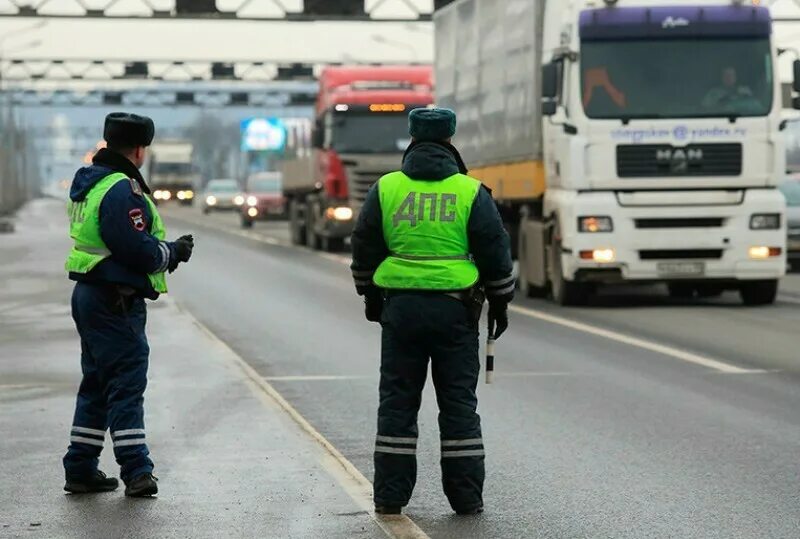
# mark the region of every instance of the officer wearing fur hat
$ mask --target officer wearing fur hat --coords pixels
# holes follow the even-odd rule
[[[190,259],[194,245],[192,236],[184,236],[173,242],[166,241],[165,229],[140,170],[154,135],[154,124],[150,118],[126,113],[111,113],[105,120],[104,137],[108,146],[97,152],[91,165],[77,171],[71,187],[68,211],[73,246],[65,263],[69,278],[76,282],[72,297],[72,313],[81,341],[81,365],[83,376],[79,389],[68,451],[63,460],[66,477],[65,490],[72,493],[112,491],[118,487],[118,481],[98,470],[98,461],[108,429],[128,497],[154,496],[158,490],[145,437],[143,401],[147,378],[149,349],[145,332],[146,311],[145,298],[154,300],[167,291],[166,274]]]
[[[485,294],[489,300],[489,318],[496,327],[495,338],[508,328],[507,305],[513,297],[514,281],[509,239],[489,190],[467,175],[466,167],[451,140],[456,131],[456,115],[448,109],[414,109],[409,117],[412,141],[403,158],[402,170],[382,177],[367,196],[352,237],[353,255],[352,271],[358,293],[365,298],[367,319],[382,324],[382,346],[379,414],[374,459],[374,500],[377,513],[398,514],[408,503],[416,481],[417,417],[430,359],[439,410],[442,482],[451,507],[459,514],[474,514],[483,511],[484,449],[477,407],[476,387],[479,374],[478,321]]]

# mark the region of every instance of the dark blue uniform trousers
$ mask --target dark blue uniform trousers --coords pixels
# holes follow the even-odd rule
[[[439,410],[442,479],[444,491],[454,510],[470,510],[483,504],[482,495],[485,474],[484,451],[477,405],[476,388],[480,370],[478,338],[478,325],[465,305],[457,299],[443,294],[409,293],[389,296],[383,312],[382,351],[378,432],[374,457],[375,470],[374,501],[377,506],[407,506],[416,481],[417,418],[427,374],[429,358]]]
[[[149,348],[145,334],[146,308],[143,298],[123,296],[112,286],[77,283],[72,295],[72,312],[81,340],[81,363],[83,378],[79,389],[68,451],[63,460],[66,475],[80,478],[97,470],[99,456],[102,451],[106,430],[110,430],[116,460],[121,467],[121,480],[128,482],[142,473],[152,472],[153,466],[145,440],[143,401],[147,380]]]

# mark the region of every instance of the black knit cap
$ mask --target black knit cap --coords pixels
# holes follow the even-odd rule
[[[105,120],[104,135],[105,140],[110,146],[123,147],[151,146],[155,133],[154,123],[151,118],[130,113],[116,112],[108,115]]]

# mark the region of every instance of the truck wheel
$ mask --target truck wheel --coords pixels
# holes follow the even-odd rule
[[[319,250],[321,246],[320,238],[317,233],[316,235],[314,223],[315,222],[313,205],[309,204],[307,207],[305,232],[306,246],[313,250]]]
[[[692,299],[695,294],[695,286],[691,284],[687,283],[668,283],[668,293],[671,298],[680,299]]]
[[[305,222],[301,220],[298,202],[292,200],[289,205],[289,222],[291,242],[295,245],[303,245],[306,241],[306,233]]]
[[[339,252],[344,250],[344,238],[339,238],[321,237],[321,247],[323,251],[328,252]]]
[[[778,280],[766,280],[762,281],[755,281],[743,282],[740,287],[740,294],[744,304],[750,306],[766,305],[774,303],[777,295],[778,287]]]
[[[552,299],[558,304],[562,306],[573,306],[585,304],[588,298],[589,290],[584,284],[564,279],[561,261],[561,257],[562,247],[561,242],[554,233],[551,240],[551,251],[552,259],[549,265],[551,272],[550,278]],[[554,230],[558,230],[556,222]]]
[[[519,257],[517,260],[518,275],[517,276],[517,285],[520,295],[525,298],[547,298],[547,286],[537,286],[533,284],[528,280],[528,276],[523,262],[527,259],[525,247],[522,243],[525,239],[523,234],[520,232],[517,250]]]

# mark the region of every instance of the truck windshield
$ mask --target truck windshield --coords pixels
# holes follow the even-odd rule
[[[771,111],[773,100],[773,74],[769,40],[765,38],[727,38],[723,39],[688,39],[589,41],[582,44],[581,62],[583,107],[588,117],[602,119],[765,116]]]
[[[282,191],[282,183],[280,179],[275,178],[271,179],[261,179],[251,180],[248,185],[250,192],[263,193],[277,193]]]
[[[788,180],[781,184],[779,188],[786,198],[787,205],[793,207],[800,206],[800,180]]]
[[[177,163],[161,162],[155,164],[154,171],[155,174],[187,175],[192,173],[192,165],[189,163]]]
[[[410,137],[408,133],[408,115],[400,113],[348,113],[335,113],[334,118],[330,143],[332,149],[338,153],[402,153],[410,142]]]

